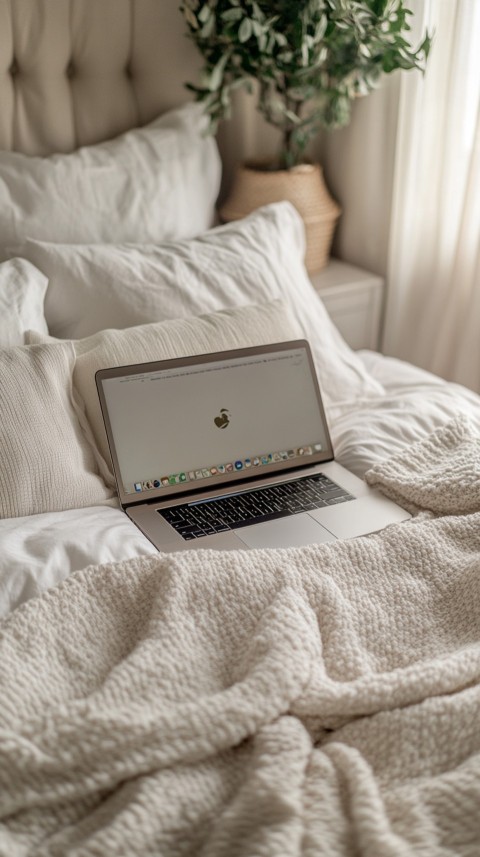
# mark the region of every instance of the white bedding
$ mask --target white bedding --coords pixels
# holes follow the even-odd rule
[[[361,477],[371,466],[431,432],[459,413],[467,414],[480,426],[480,400],[478,396],[464,387],[451,383],[447,383],[438,377],[405,362],[370,351],[357,352],[370,375],[384,387],[385,394],[365,403],[357,402],[354,407],[348,402],[330,408],[330,428],[336,457],[346,467]]]
[[[4,616],[17,606],[64,579],[73,571],[80,570],[92,563],[101,563],[115,561],[157,552],[152,545],[118,507],[116,501],[111,501],[112,505],[96,506],[81,509],[47,513],[21,518],[11,518],[0,521],[0,616]]]
[[[298,568],[300,614],[307,587],[320,593],[319,615],[313,614],[312,639],[336,681],[328,683],[305,655],[297,622],[289,639],[287,614],[273,610],[259,623],[243,596],[258,580],[258,574],[238,575],[259,553],[210,554],[211,564],[219,569],[219,597],[213,605],[208,564],[201,552],[163,558],[111,499],[88,498],[86,506],[36,514],[0,519],[0,618],[12,614],[4,624],[3,729],[19,741],[2,741],[0,812],[10,816],[12,831],[0,830],[0,854],[31,854],[20,813],[40,783],[41,797],[33,796],[33,807],[40,840],[55,819],[76,839],[75,814],[88,815],[84,798],[95,779],[81,768],[92,733],[101,739],[91,758],[108,773],[119,726],[104,719],[105,733],[95,731],[81,713],[78,734],[53,730],[47,713],[56,693],[59,663],[74,676],[72,710],[91,705],[96,724],[98,695],[92,684],[84,700],[77,684],[100,666],[100,684],[113,687],[124,667],[116,649],[116,628],[133,634],[125,648],[139,667],[125,685],[127,759],[138,713],[143,718],[140,681],[162,706],[161,680],[181,674],[182,663],[192,680],[192,704],[197,705],[197,679],[220,699],[215,682],[227,678],[226,698],[238,679],[225,669],[230,649],[235,670],[243,657],[238,635],[257,645],[261,664],[274,620],[288,648],[279,650],[278,674],[268,666],[260,675],[258,699],[242,692],[214,723],[210,713],[187,724],[187,743],[205,722],[206,768],[181,763],[177,771],[168,759],[161,801],[153,807],[142,794],[145,770],[136,766],[114,806],[100,788],[98,810],[99,836],[84,849],[77,839],[74,853],[110,854],[118,818],[118,853],[151,854],[144,842],[129,849],[128,832],[148,836],[151,825],[172,825],[177,853],[195,853],[187,836],[204,833],[203,807],[194,798],[203,777],[209,813],[218,823],[215,853],[299,854],[299,836],[306,830],[307,853],[350,854],[339,842],[373,855],[439,854],[430,847],[432,831],[447,825],[452,857],[468,823],[478,828],[478,764],[466,776],[461,762],[478,749],[464,739],[476,731],[478,655],[472,661],[469,645],[478,638],[478,569],[470,558],[478,547],[478,463],[471,482],[471,522],[420,519],[407,526],[414,564],[401,575],[392,544],[404,562],[405,540],[390,533],[306,550],[323,561],[309,574],[303,559]],[[0,196],[5,202],[0,220],[0,259],[20,254],[27,259],[0,265],[0,349],[25,348],[27,330],[77,340],[113,328],[121,329],[280,301],[312,346],[337,460],[361,477],[375,464],[410,445],[460,414],[467,414],[480,432],[480,397],[407,364],[370,352],[353,353],[333,326],[304,269],[304,225],[288,202],[266,207],[243,221],[208,232],[220,176],[216,146],[194,135],[196,108],[186,108],[122,139],[61,157],[27,159],[14,153],[0,157]],[[251,699],[249,723],[277,702],[289,681],[295,692],[264,720],[274,731],[261,731],[254,781],[231,761],[247,759],[252,747],[240,733],[222,745],[219,774],[205,778],[216,761],[209,742],[223,740]],[[135,633],[142,625],[167,630],[173,621],[171,660],[149,667]],[[294,551],[265,553],[263,570],[273,595],[295,576]],[[309,761],[289,731],[294,719],[282,717],[289,708],[325,746]],[[169,566],[185,603],[184,569],[191,565],[194,574],[183,626],[169,609]],[[456,524],[468,530],[466,567],[460,551],[456,601],[447,549]],[[264,825],[257,840],[240,835],[262,811],[262,793],[267,800],[273,847],[267,848]],[[10,492],[42,499],[3,457]],[[222,615],[214,638],[216,606],[236,589],[234,634]],[[225,782],[244,784],[223,817],[217,809],[224,768]],[[44,762],[47,774],[72,784],[72,807],[63,788],[49,792],[36,777]],[[218,672],[209,673],[196,639],[188,661],[184,628],[207,640],[208,658]],[[332,691],[338,719],[319,721],[316,704]],[[85,437],[96,453],[96,443],[73,389],[72,405]],[[175,709],[172,734],[160,741],[167,752],[176,747],[184,724]],[[155,623],[155,603],[140,573],[149,568],[165,623]],[[17,427],[25,475],[31,477],[32,442],[22,444],[22,419]],[[333,578],[324,558],[353,557]],[[141,730],[139,734],[147,772],[152,768],[152,749]],[[305,816],[300,827],[294,803],[305,784]],[[86,580],[87,604],[69,596]],[[60,409],[52,406],[47,414],[46,439],[51,419],[58,425]],[[108,162],[108,170],[91,182],[92,169]],[[363,775],[370,756],[379,779]],[[67,629],[77,611],[80,638]],[[426,693],[409,696],[418,676]],[[57,602],[64,606],[57,628],[52,620]],[[204,614],[195,610],[202,591],[206,593]],[[269,765],[278,740],[280,766]],[[440,542],[431,538],[432,526],[443,530]],[[47,463],[57,471],[56,445]],[[68,853],[61,842],[48,855]],[[65,767],[54,768],[64,746]],[[155,657],[162,658],[168,648],[157,644]],[[384,544],[384,564],[373,555]],[[113,620],[103,640],[101,632],[111,614]],[[16,411],[18,393],[6,401]],[[437,496],[428,473],[426,490]],[[140,800],[122,803],[128,791]],[[123,626],[122,595],[129,620]],[[101,587],[110,576],[119,586]],[[224,583],[233,569],[231,591]],[[4,837],[14,835],[15,851]],[[55,586],[79,571],[64,587]],[[134,604],[129,586],[140,594]],[[152,736],[160,723],[156,712]]]
[[[480,437],[476,427],[459,418],[370,471],[367,480],[399,500],[417,516],[366,538],[287,550],[219,553],[208,551],[149,557],[84,569],[42,598],[33,599],[3,623],[0,639],[0,853],[9,857],[85,857],[137,855],[143,857],[253,857],[474,857],[478,856],[480,779],[480,645],[479,641]]]
[[[86,566],[155,553],[153,546],[127,518],[114,501],[102,506],[4,520],[0,520],[0,616],[6,615],[17,606],[67,577],[70,573]],[[372,352],[362,352],[360,356],[368,372],[384,386],[386,394],[373,400],[344,403],[331,410],[330,425],[336,456],[340,462],[360,476],[374,464],[412,442],[424,436],[459,413],[467,413],[480,427],[480,399],[465,388],[450,384],[410,365]]]

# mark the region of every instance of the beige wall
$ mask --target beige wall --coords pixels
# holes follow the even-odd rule
[[[342,130],[323,134],[319,150],[328,186],[333,195],[342,206],[343,212],[336,231],[333,249],[334,254],[350,262],[380,274],[386,273],[395,147],[395,142],[398,102],[398,75],[384,79],[381,88],[354,104],[351,124]]]

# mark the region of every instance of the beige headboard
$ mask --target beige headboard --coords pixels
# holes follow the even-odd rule
[[[189,96],[182,84],[197,77],[200,60],[195,48],[185,36],[185,26],[179,8],[179,0],[0,0],[0,149],[10,149],[30,154],[45,154],[70,151],[81,145],[99,142],[134,126],[145,124],[161,112],[185,101]]]
[[[183,84],[197,80],[202,61],[195,46],[186,36],[186,26],[179,8],[180,0],[0,0],[0,150],[12,150],[31,155],[44,155],[69,151],[113,137],[130,128],[145,124],[163,112],[188,100],[191,96]],[[271,128],[260,119],[251,96],[237,92],[234,118],[221,126],[217,139],[223,164],[222,199],[228,191],[236,165],[245,159],[267,157],[275,152],[276,140]]]

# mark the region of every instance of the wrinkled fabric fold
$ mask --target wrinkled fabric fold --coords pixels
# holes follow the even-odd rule
[[[352,855],[470,857],[480,838],[478,807],[480,796],[480,512],[476,479],[480,450],[471,428],[460,419],[375,469],[375,482],[392,484],[406,501],[431,495],[431,512],[367,537],[298,549],[220,553],[207,551],[139,558],[85,569],[12,613],[0,626],[0,855],[188,855],[242,857],[253,855]],[[452,492],[454,473],[445,481],[448,462],[462,459],[462,491]],[[442,490],[450,495],[448,516],[442,515]],[[439,479],[425,463],[433,449]],[[469,514],[455,513],[455,495]]]

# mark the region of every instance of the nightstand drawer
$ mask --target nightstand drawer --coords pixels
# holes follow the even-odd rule
[[[322,299],[330,316],[346,341],[354,349],[365,348],[375,350],[379,347],[382,303],[384,282],[381,277],[337,260],[331,260],[327,267],[311,278],[314,286]]]

